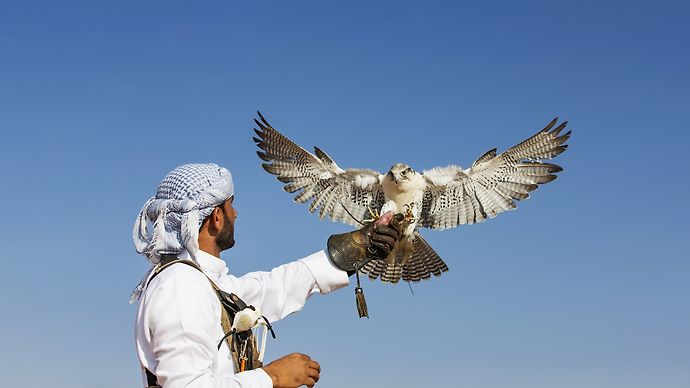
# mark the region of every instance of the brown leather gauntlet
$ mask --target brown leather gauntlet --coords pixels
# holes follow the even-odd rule
[[[382,225],[376,226],[373,222],[360,229],[352,232],[340,234],[332,235],[328,238],[327,246],[328,252],[333,263],[339,268],[347,272],[350,276],[372,259],[378,259],[382,260],[386,258],[393,248],[400,235],[401,228],[400,223],[403,218],[403,214],[397,214],[388,225]]]

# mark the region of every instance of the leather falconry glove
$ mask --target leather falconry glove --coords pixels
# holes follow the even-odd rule
[[[355,291],[357,309],[360,318],[368,316],[368,310],[363,291],[360,284],[359,271],[363,266],[371,260],[385,260],[399,238],[403,229],[401,222],[404,218],[403,214],[392,215],[392,212],[388,212],[375,221],[358,230],[352,232],[330,236],[327,243],[328,253],[335,266],[347,272],[349,276],[356,274],[357,284]]]
[[[404,217],[402,213],[393,216],[388,224],[378,222],[388,217],[384,216],[360,229],[352,232],[333,235],[330,236],[327,243],[327,249],[333,263],[339,268],[346,271],[350,277],[359,269],[372,259],[385,260],[388,255],[401,235],[402,228],[401,223]]]

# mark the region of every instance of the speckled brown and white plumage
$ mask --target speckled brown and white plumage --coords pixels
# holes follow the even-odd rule
[[[298,146],[276,130],[259,114],[261,121],[255,120],[259,128],[254,139],[261,151],[257,152],[266,171],[277,176],[289,193],[299,192],[294,201],[302,203],[310,201],[309,212],[319,209],[319,217],[359,226],[359,221],[368,217],[368,208],[384,213],[388,211],[403,212],[409,208],[414,219],[405,229],[403,237],[386,261],[372,261],[362,269],[372,278],[395,283],[402,279],[406,281],[418,281],[448,270],[446,264],[419,234],[419,227],[441,230],[483,221],[504,211],[516,208],[515,200],[523,200],[541,184],[554,180],[561,167],[541,161],[557,156],[565,150],[570,132],[560,135],[567,122],[555,127],[556,118],[542,130],[528,139],[498,155],[495,149],[488,151],[475,161],[468,170],[454,165],[436,168],[419,173],[402,163],[394,164],[386,175],[367,169],[341,169],[326,153],[315,147],[315,155]]]

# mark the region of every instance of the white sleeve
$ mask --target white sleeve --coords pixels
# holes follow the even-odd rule
[[[149,303],[151,307],[150,318],[151,345],[157,364],[154,373],[163,388],[269,388],[273,386],[271,378],[261,369],[243,372],[230,376],[217,376],[213,374],[213,361],[218,355],[216,333],[220,324],[220,304],[208,281],[194,269],[179,272],[155,290],[155,294],[150,296]]]
[[[235,293],[246,303],[260,308],[263,314],[270,321],[275,321],[302,309],[308,297],[314,293],[324,294],[345,286],[350,282],[347,273],[334,266],[324,251],[319,251],[305,258],[279,266],[268,272],[252,272],[238,278],[231,275],[222,277],[218,286],[229,292]]]

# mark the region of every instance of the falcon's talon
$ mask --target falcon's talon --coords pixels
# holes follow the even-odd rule
[[[362,222],[368,223],[369,222],[373,222],[380,218],[381,216],[377,209],[373,209],[367,205],[367,209],[369,214],[372,218],[373,219],[366,219]]]
[[[414,216],[413,210],[412,210],[414,206],[414,202],[410,204],[405,204],[403,207],[403,211],[404,221],[405,221],[411,224],[412,223],[416,222],[416,218]]]

